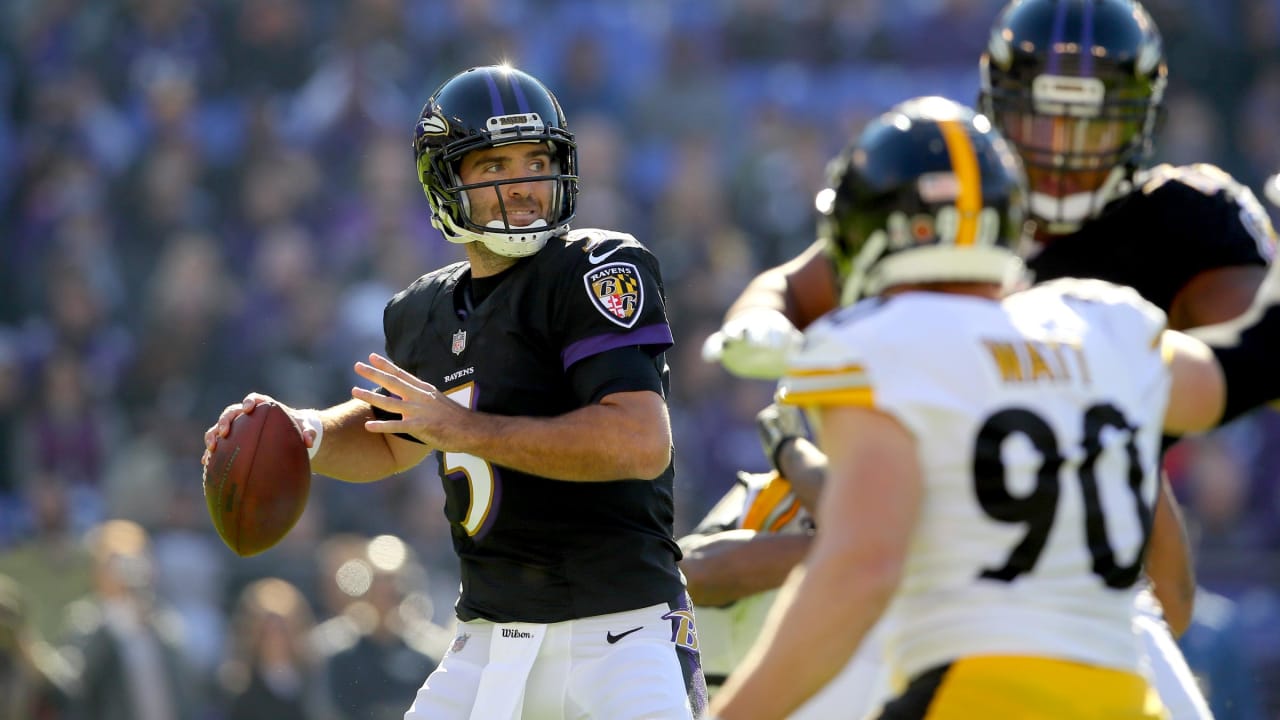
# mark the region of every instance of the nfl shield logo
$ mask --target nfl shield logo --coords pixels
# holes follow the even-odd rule
[[[461,651],[466,646],[471,634],[465,633],[456,636],[451,646],[449,652],[456,653]]]
[[[458,355],[463,352],[466,346],[466,330],[459,330],[453,334],[451,349],[454,355]]]

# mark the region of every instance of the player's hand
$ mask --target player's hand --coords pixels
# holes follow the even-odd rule
[[[360,376],[375,383],[389,393],[385,394],[359,387],[352,387],[352,397],[367,402],[370,406],[398,415],[399,419],[371,420],[365,422],[365,429],[371,432],[395,434],[402,433],[412,436],[431,448],[448,451],[458,450],[453,445],[457,430],[463,427],[472,414],[470,410],[455,402],[430,383],[401,368],[387,358],[375,353],[370,355],[368,363],[360,362],[355,363],[355,372]]]
[[[784,373],[788,356],[802,344],[803,335],[782,312],[768,308],[750,308],[737,314],[718,331],[707,338],[702,349],[703,360],[710,362],[718,361],[730,372],[741,377],[756,379],[777,379]]]
[[[240,402],[225,407],[215,424],[207,429],[204,434],[205,450],[202,456],[202,465],[207,465],[220,439],[229,435],[232,422],[242,414],[250,414],[259,404],[273,402],[285,410],[294,422],[303,436],[306,447],[310,449],[315,441],[317,432],[305,426],[295,410],[270,396],[258,393],[250,393]]]
[[[763,451],[773,467],[779,474],[785,476],[779,462],[779,452],[788,441],[806,436],[806,429],[802,413],[798,407],[771,403],[759,412],[755,418]]]

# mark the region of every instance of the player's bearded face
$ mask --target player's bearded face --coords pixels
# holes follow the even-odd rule
[[[459,171],[463,184],[469,187],[465,192],[471,220],[480,225],[497,228],[525,227],[546,219],[556,187],[555,162],[546,145],[541,143],[517,143],[475,151],[464,158]]]

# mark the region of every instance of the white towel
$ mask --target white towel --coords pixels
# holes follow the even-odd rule
[[[494,625],[491,638],[489,660],[482,672],[476,701],[470,716],[470,720],[519,720],[523,711],[523,704],[526,684],[547,630],[546,625],[527,623],[507,623]]]

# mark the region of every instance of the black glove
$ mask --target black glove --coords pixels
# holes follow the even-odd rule
[[[773,403],[760,410],[756,417],[756,421],[764,454],[769,459],[772,466],[779,474],[785,476],[779,464],[780,453],[791,440],[806,436],[806,429],[802,413],[798,407]]]

